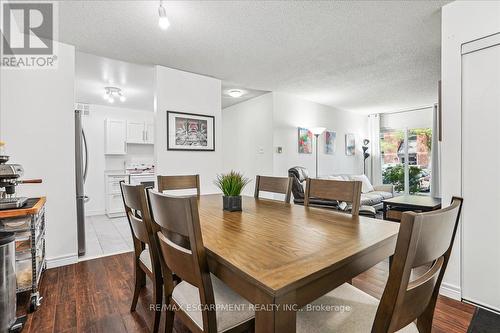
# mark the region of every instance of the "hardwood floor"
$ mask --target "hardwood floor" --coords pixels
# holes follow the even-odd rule
[[[24,332],[42,333],[51,332],[149,332],[153,321],[153,313],[149,309],[149,305],[152,300],[151,290],[152,286],[148,278],[146,289],[141,293],[137,307],[137,311],[133,313],[129,312],[133,289],[133,256],[131,252],[123,254],[85,261],[72,265],[47,270],[44,274],[41,284],[42,306],[34,313],[29,315]],[[433,332],[439,333],[466,332],[474,311],[475,307],[444,297],[439,297],[433,324]],[[382,262],[353,280],[353,285],[380,299],[387,278],[388,262]],[[188,331],[177,321],[175,325],[177,333]],[[25,311],[25,307],[19,306],[18,313]],[[163,316],[160,331],[163,332]],[[24,304],[22,297],[19,303]]]

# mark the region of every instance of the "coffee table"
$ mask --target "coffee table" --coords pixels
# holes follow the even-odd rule
[[[411,211],[422,212],[436,210],[441,208],[441,199],[435,197],[415,195],[403,195],[401,196],[397,196],[390,199],[383,200],[383,219],[386,220],[398,222],[401,220],[402,214],[405,211]]]

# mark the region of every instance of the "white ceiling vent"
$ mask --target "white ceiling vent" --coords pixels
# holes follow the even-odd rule
[[[83,111],[82,114],[84,116],[88,116],[90,112],[90,105],[85,103],[75,103],[75,110],[78,110]]]

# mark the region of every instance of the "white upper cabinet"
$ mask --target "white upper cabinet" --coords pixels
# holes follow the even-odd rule
[[[146,122],[146,138],[145,138],[146,143],[153,144],[154,142],[154,123],[150,122]]]
[[[154,124],[151,122],[127,121],[127,143],[136,144],[154,144]]]
[[[145,127],[144,122],[140,122],[128,121],[127,124],[127,143],[144,143],[145,137]]]
[[[121,120],[105,119],[105,154],[112,155],[125,155],[127,152],[126,142],[127,134],[127,124],[125,120]]]

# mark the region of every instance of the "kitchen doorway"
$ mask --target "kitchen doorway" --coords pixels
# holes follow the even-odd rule
[[[126,217],[120,189],[120,181],[127,183],[139,183],[143,180],[154,184],[154,144],[155,140],[154,109],[154,67],[129,63],[76,51],[75,72],[76,87],[75,120],[75,151],[77,192],[76,197],[77,203],[79,260],[86,260],[126,252],[133,251],[133,244],[130,227]]]

